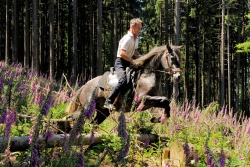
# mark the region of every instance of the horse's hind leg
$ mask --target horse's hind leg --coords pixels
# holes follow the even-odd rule
[[[97,113],[95,118],[94,119],[94,123],[97,123],[98,125],[102,123],[110,114],[110,111],[107,109],[101,109],[97,108],[96,110],[96,114]]]
[[[147,103],[147,102],[152,104],[153,102],[154,106],[155,107],[164,108],[164,112],[163,116],[159,117],[160,118],[153,117],[151,120],[151,122],[155,123],[164,122],[165,120],[165,119],[170,117],[170,102],[166,97],[162,96],[146,96],[145,99],[146,100],[145,103]]]

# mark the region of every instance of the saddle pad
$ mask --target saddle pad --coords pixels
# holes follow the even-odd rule
[[[100,88],[107,89],[105,90],[110,90],[114,88],[118,83],[118,78],[116,74],[109,73],[111,72],[109,71],[108,71],[103,74],[103,75],[100,79],[98,84]]]

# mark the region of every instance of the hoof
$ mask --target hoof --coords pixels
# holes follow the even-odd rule
[[[160,122],[159,118],[153,117],[150,121],[153,123],[160,123]]]

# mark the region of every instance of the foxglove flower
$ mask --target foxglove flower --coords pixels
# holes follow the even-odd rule
[[[2,113],[0,117],[0,123],[5,123],[6,118],[7,114],[7,110],[4,108],[2,111]]]
[[[137,112],[141,112],[144,107],[145,106],[143,100],[138,107],[137,110]]]
[[[139,95],[136,91],[135,98],[135,103],[137,104],[139,101]]]
[[[46,99],[42,110],[42,113],[45,117],[47,115],[49,111],[52,104],[53,100],[50,94],[50,92]]]
[[[207,165],[211,165],[212,161],[210,156],[208,154],[206,158],[206,163]]]
[[[78,156],[78,158],[77,167],[84,167],[84,158],[82,152],[80,152]]]
[[[122,139],[127,139],[128,135],[126,131],[126,119],[123,111],[122,111],[118,119],[119,122],[118,127],[118,136],[124,138]]]
[[[90,140],[90,144],[94,143],[94,129],[93,127],[91,134]]]
[[[10,135],[10,130],[11,132],[12,123],[15,121],[16,117],[15,112],[12,108],[12,110],[8,110],[8,113],[5,120],[6,127],[5,134],[6,139],[9,139]]]
[[[149,146],[150,140],[148,136],[144,144],[144,146],[147,148]]]
[[[186,156],[186,159],[189,159],[190,152],[190,148],[187,142],[185,142],[185,144],[183,146],[184,152]]]
[[[87,119],[91,119],[93,117],[96,106],[96,103],[94,98],[93,98],[90,103],[88,107],[85,112],[85,115]]]
[[[51,138],[52,140],[53,135],[54,135],[52,130],[50,129],[43,134],[43,138],[44,140],[48,140],[48,142]]]
[[[222,150],[221,155],[219,161],[219,163],[220,167],[224,167],[226,163],[226,160],[225,155]]]

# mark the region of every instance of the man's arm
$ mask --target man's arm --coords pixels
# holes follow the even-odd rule
[[[124,59],[128,61],[135,66],[139,66],[142,64],[140,63],[135,61],[129,56],[127,54],[126,50],[122,50],[121,48],[120,52],[120,56]]]
[[[133,62],[133,59],[129,56],[128,55],[126,51],[126,50],[121,49],[120,52],[121,59],[122,58],[126,60],[131,63]]]

